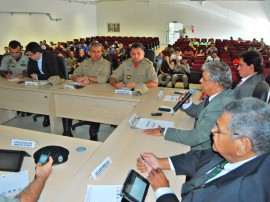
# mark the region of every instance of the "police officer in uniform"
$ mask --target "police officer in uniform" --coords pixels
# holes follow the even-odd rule
[[[144,57],[144,48],[142,44],[140,43],[135,43],[131,45],[130,56],[132,57],[122,62],[122,64],[114,71],[109,80],[109,83],[113,86],[119,89],[120,88],[127,88],[132,89],[139,83],[144,83],[148,88],[157,87],[158,83],[158,79],[152,62]]]
[[[29,57],[22,51],[22,47],[20,43],[20,42],[13,40],[14,41],[10,41],[9,46],[10,55],[7,55],[3,57],[1,64],[0,71],[0,75],[5,78],[7,79],[18,78],[23,78],[26,74],[27,66]]]
[[[108,81],[110,74],[111,71],[110,62],[105,59],[102,58],[102,45],[98,42],[95,41],[90,44],[89,49],[89,53],[91,57],[91,58],[86,59],[74,70],[72,79],[73,81],[82,83],[86,85],[94,83],[98,83],[100,84],[105,83]],[[98,133],[100,125],[100,123],[92,122],[90,122],[90,128],[89,130],[90,140],[98,141]]]

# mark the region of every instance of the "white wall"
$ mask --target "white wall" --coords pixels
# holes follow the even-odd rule
[[[166,36],[168,29],[168,22],[176,21],[183,23],[189,37],[222,38],[228,38],[232,36],[235,38],[241,37],[245,39],[250,39],[255,38],[260,39],[262,36],[269,45],[270,43],[270,25],[268,21],[263,25],[259,23],[257,19],[251,18],[248,11],[253,9],[254,4],[259,5],[255,8],[269,8],[270,10],[269,2],[239,2],[231,7],[236,9],[244,5],[246,9],[246,13],[239,13],[227,7],[206,1],[202,4],[198,2],[166,3],[150,3],[134,2],[110,3],[106,2],[97,6],[97,29],[98,35],[105,35],[150,36],[158,36],[162,43],[166,43]],[[120,23],[120,33],[111,34],[107,32],[107,22],[113,22]],[[264,10],[258,10],[257,15],[264,18]],[[195,29],[195,33],[191,33],[191,26],[193,25]]]
[[[39,12],[50,13],[53,18],[62,18],[62,21],[52,21],[45,15],[23,15],[15,14],[12,16],[9,14],[0,14],[0,54],[3,52],[3,47],[8,45],[9,41],[14,40],[14,39],[20,41],[23,46],[26,46],[30,41],[34,41],[38,42],[44,39],[49,43],[51,41],[56,41],[54,42],[72,40],[75,38],[93,36],[97,34],[96,15],[96,6],[92,5],[86,5],[75,3],[70,3],[65,1],[49,0],[0,0],[1,7],[0,11],[9,11],[32,12]]]

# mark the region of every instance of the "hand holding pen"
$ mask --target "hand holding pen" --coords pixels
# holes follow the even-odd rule
[[[152,169],[156,169],[160,167],[159,162],[159,160],[154,154],[150,153],[142,153],[141,155],[140,153],[140,157],[137,160],[137,169],[141,171],[142,173],[149,172],[147,173],[151,172]]]

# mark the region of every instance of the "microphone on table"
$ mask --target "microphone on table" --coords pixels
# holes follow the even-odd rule
[[[192,96],[190,95],[193,95],[196,91],[196,89],[195,88],[191,88],[187,94],[186,94],[184,98],[183,96],[183,99],[176,104],[173,108],[173,113],[175,113],[178,109],[182,107],[182,106],[186,101],[187,100]]]

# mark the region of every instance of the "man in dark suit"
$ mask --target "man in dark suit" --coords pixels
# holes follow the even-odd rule
[[[202,92],[208,96],[202,102],[197,105],[193,103],[188,99],[181,109],[189,115],[197,120],[195,126],[192,130],[187,130],[172,128],[168,128],[164,131],[160,128],[145,130],[144,133],[148,135],[159,136],[164,135],[165,140],[173,141],[191,146],[191,150],[201,150],[211,148],[211,129],[222,112],[225,106],[234,99],[234,91],[230,89],[232,84],[232,79],[231,74],[230,67],[224,63],[212,61],[204,64],[202,68],[203,72],[203,75],[200,81],[201,83]],[[181,101],[184,96],[180,97]]]
[[[29,58],[27,69],[27,72],[28,76],[35,80],[47,80],[49,77],[60,74],[60,70],[59,72],[57,66],[57,61],[56,56],[53,55],[48,52],[47,52],[41,48],[39,44],[35,42],[30,42],[26,47],[26,53],[28,54]],[[46,127],[50,125],[49,116],[44,116],[43,126]]]
[[[247,51],[243,53],[242,53],[239,58],[240,58],[238,67],[237,69],[239,72],[240,77],[242,77],[241,81],[238,83],[234,90],[235,90],[235,95],[236,99],[239,99],[247,97],[251,97],[252,93],[256,86],[259,82],[264,80],[264,78],[262,74],[263,72],[263,62],[262,57],[260,53],[256,51]]]
[[[182,201],[205,201],[209,202],[224,201],[236,202],[241,201],[268,201],[270,197],[269,187],[270,183],[269,169],[270,165],[270,123],[270,106],[263,102],[254,98],[247,98],[233,101],[227,105],[212,131],[214,142],[212,146],[213,151],[211,150],[191,151],[187,153],[167,158],[158,158],[150,153],[143,153],[141,157],[137,159],[137,168],[142,172],[148,172],[149,174],[147,178],[155,192],[157,202],[171,202],[178,201],[177,197],[169,187],[169,183],[162,170],[175,170],[177,175],[184,175],[193,176],[190,180],[183,184],[181,192]]]

